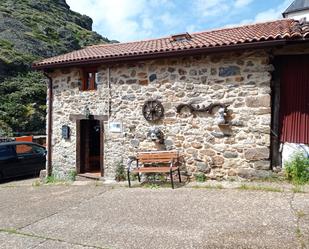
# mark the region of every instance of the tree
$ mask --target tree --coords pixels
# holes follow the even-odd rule
[[[33,72],[31,71],[24,74],[21,74],[15,77],[12,77],[0,83],[0,123],[2,126],[12,130],[19,135],[27,133],[38,134],[45,134],[46,99],[46,92],[45,79],[43,74],[39,72]]]

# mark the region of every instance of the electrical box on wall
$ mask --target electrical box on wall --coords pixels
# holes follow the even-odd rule
[[[62,138],[65,139],[69,139],[70,137],[70,127],[66,125],[63,125],[62,128]]]
[[[116,122],[112,121],[114,122],[109,122],[109,132],[117,133],[121,133],[123,129],[122,128],[122,123],[120,122]]]

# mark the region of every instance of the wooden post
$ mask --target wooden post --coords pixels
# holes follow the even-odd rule
[[[277,57],[274,61],[275,70],[273,75],[272,88],[271,95],[272,99],[271,116],[271,168],[281,166],[281,155],[279,151],[280,147],[280,92],[280,87],[281,67],[281,63],[282,57]]]

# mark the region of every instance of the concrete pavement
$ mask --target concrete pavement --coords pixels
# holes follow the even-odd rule
[[[120,248],[257,248],[292,248],[309,248],[309,193],[294,193],[290,191],[277,192],[260,190],[256,191],[235,189],[181,188],[173,190],[169,188],[150,189],[146,188],[132,188],[101,186],[90,184],[83,186],[62,185],[40,186],[36,187],[29,185],[0,185],[0,248],[4,249],[13,248]]]

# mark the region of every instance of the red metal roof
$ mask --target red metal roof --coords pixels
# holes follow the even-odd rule
[[[33,68],[45,68],[91,62],[91,63],[109,61],[118,61],[127,59],[131,57],[141,58],[151,55],[159,55],[176,54],[176,52],[184,51],[193,52],[200,49],[222,48],[227,47],[236,46],[244,44],[257,44],[263,42],[309,38],[309,32],[308,25],[302,25],[297,21],[289,19],[284,19],[275,21],[237,27],[221,29],[190,34],[191,37],[187,39],[177,40],[168,37],[157,39],[148,40],[124,43],[108,44],[89,46],[82,49],[58,56],[42,60],[33,64]]]
[[[309,100],[308,96],[309,90],[309,55],[304,55],[302,56],[299,55],[295,56],[290,56],[282,60],[283,64],[281,80],[280,113],[280,141],[283,142],[298,143],[309,144]]]

